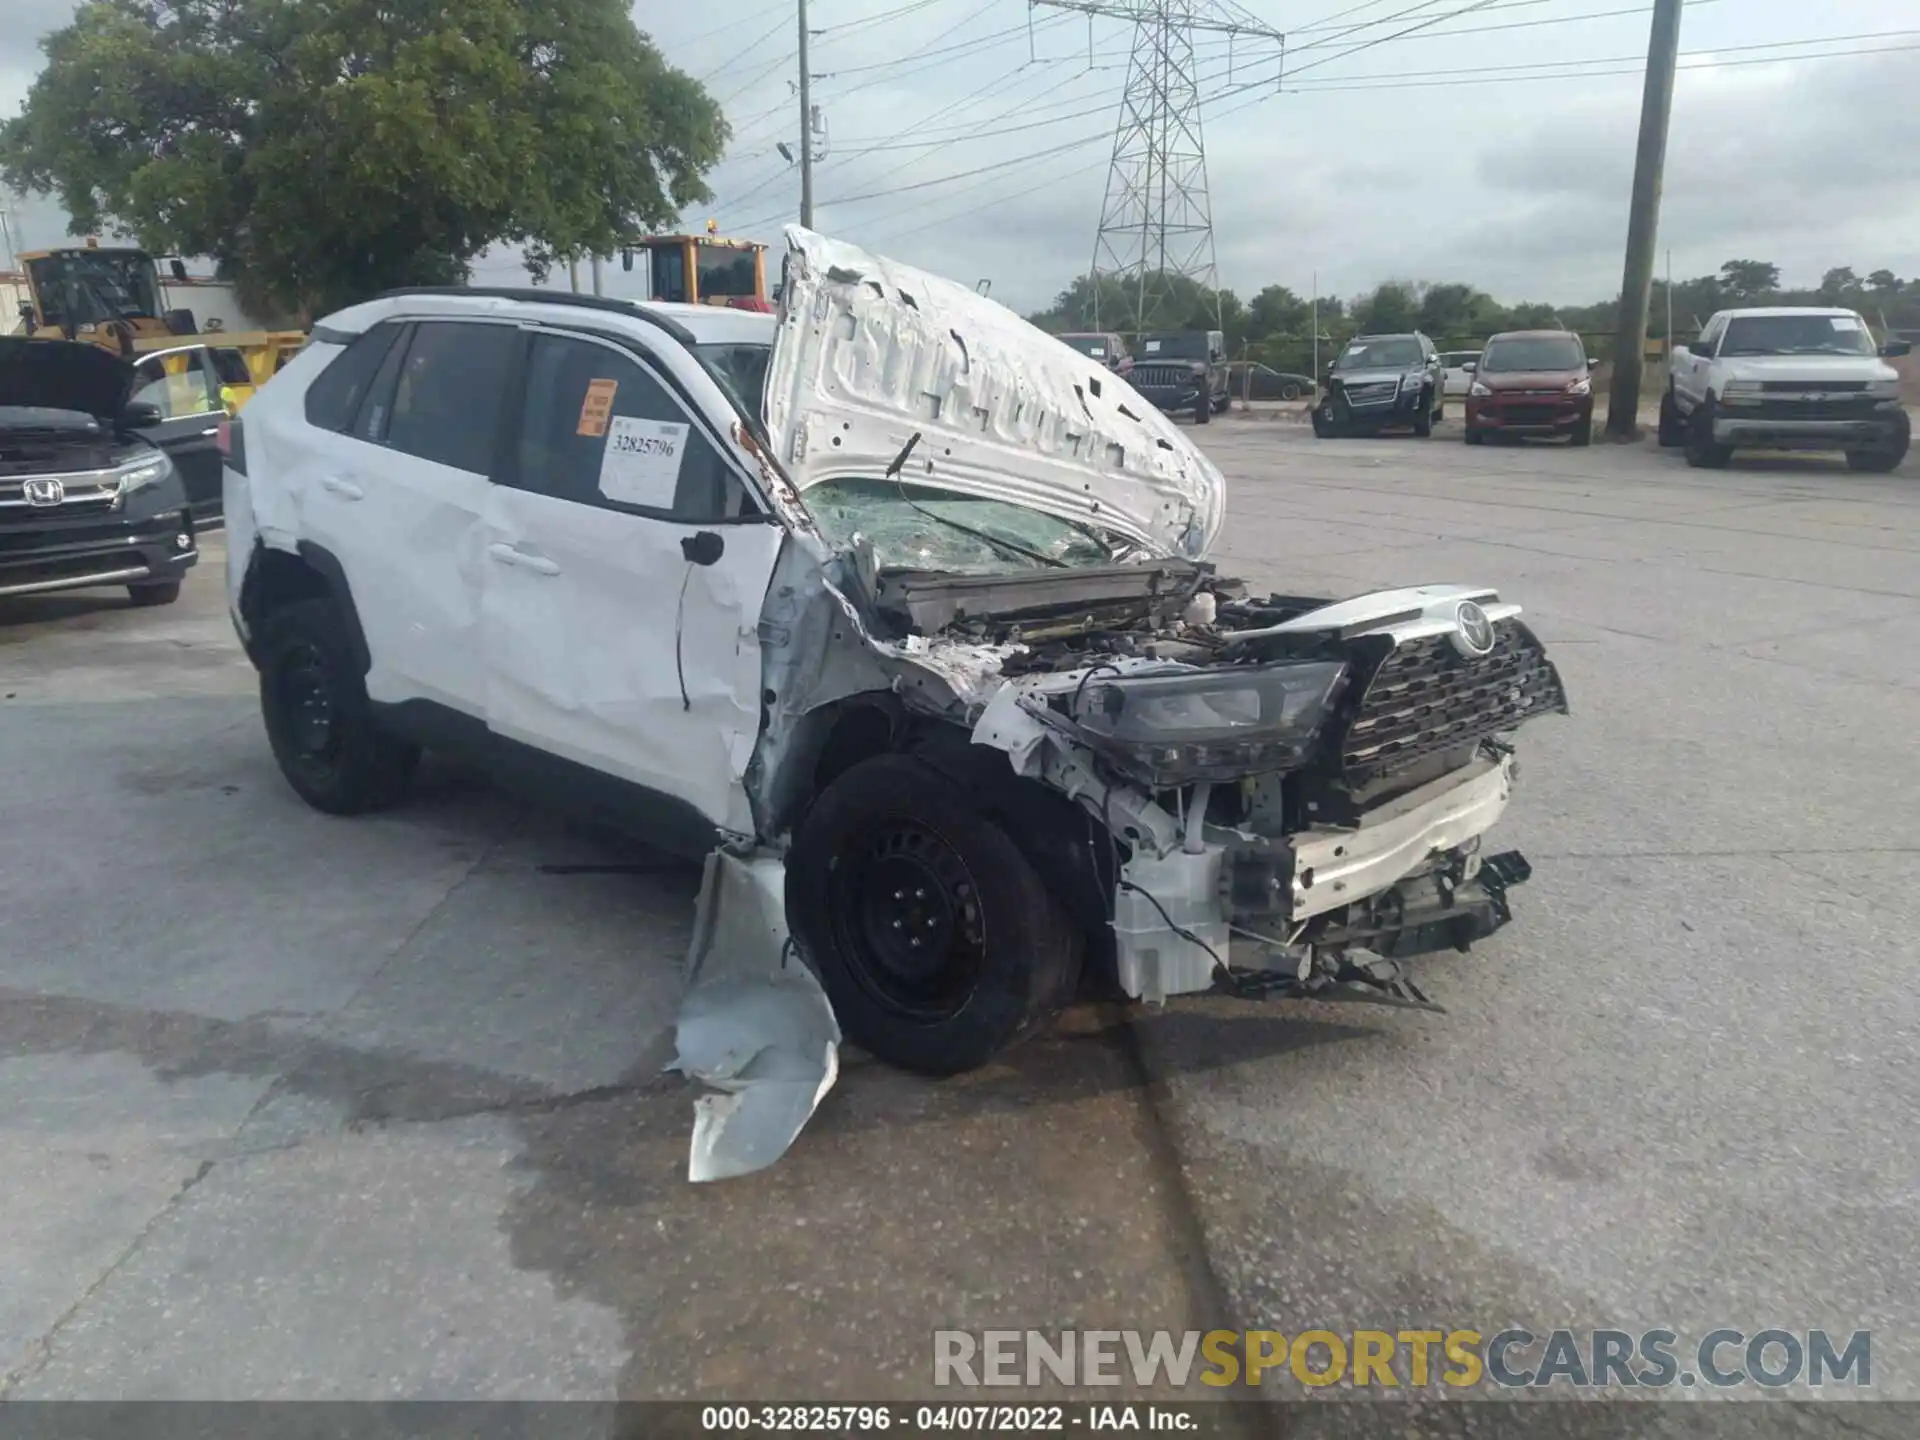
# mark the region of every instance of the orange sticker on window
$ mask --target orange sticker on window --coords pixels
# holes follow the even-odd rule
[[[580,413],[576,434],[581,436],[604,437],[607,433],[618,382],[612,379],[594,379],[589,383]]]

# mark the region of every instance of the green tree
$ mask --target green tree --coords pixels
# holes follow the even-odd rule
[[[702,176],[719,159],[729,132],[717,106],[696,82],[670,67],[614,0],[281,0],[85,0],[69,25],[42,41],[48,60],[19,116],[0,127],[0,177],[17,189],[59,194],[78,233],[111,227],[155,251],[209,256],[257,303],[310,316],[402,284],[459,282],[479,252],[496,242],[522,243],[537,274],[562,256],[611,252],[636,231],[658,227],[708,195]]]
[[[1866,281],[1867,287],[1875,296],[1885,299],[1897,296],[1903,288],[1902,282],[1892,271],[1885,269],[1877,269],[1869,274]]]
[[[1816,293],[1821,302],[1831,304],[1842,304],[1857,298],[1861,290],[1861,283],[1852,267],[1841,266],[1830,269],[1824,274]]]
[[[1382,282],[1372,293],[1355,299],[1350,310],[1361,333],[1387,334],[1409,331],[1417,328],[1420,300],[1414,285],[1403,281]]]
[[[1722,283],[1730,298],[1739,301],[1751,301],[1773,295],[1779,289],[1780,275],[1778,267],[1772,263],[1749,260],[1730,260],[1721,267]]]
[[[1247,304],[1248,338],[1257,341],[1270,336],[1306,331],[1309,319],[1309,305],[1284,285],[1272,284],[1261,289]]]

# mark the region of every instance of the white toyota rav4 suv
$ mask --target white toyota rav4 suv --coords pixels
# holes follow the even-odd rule
[[[1224,480],[1211,462],[1121,378],[968,289],[794,228],[778,316],[517,291],[403,291],[331,316],[231,428],[226,498],[231,611],[260,677],[265,729],[287,780],[313,806],[349,814],[399,802],[423,746],[476,757],[500,778],[694,857],[718,849],[783,874],[786,923],[848,1038],[893,1063],[938,1074],[974,1067],[1045,1020],[1086,980],[1150,1001],[1194,991],[1429,1004],[1389,957],[1465,946],[1504,925],[1525,861],[1480,850],[1510,796],[1513,729],[1566,703],[1559,676],[1516,610],[1485,588],[1418,586],[1343,601],[1248,596],[1203,559],[1223,522]]]

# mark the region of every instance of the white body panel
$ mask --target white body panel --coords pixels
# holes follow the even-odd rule
[[[724,830],[750,836],[754,828],[742,781],[759,733],[761,660],[756,623],[785,532],[775,523],[701,526],[606,511],[507,487],[493,487],[485,505],[479,657],[484,657],[484,714],[493,732],[686,802]],[[679,542],[704,529],[720,536],[725,546],[719,561],[705,567],[686,560]]]

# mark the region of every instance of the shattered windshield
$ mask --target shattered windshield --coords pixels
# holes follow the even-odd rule
[[[918,486],[903,487],[892,481],[835,479],[808,488],[804,500],[824,535],[835,544],[850,544],[857,533],[869,539],[881,568],[927,569],[966,575],[1114,564],[1119,557],[1119,545],[1081,525],[1009,503]]]

